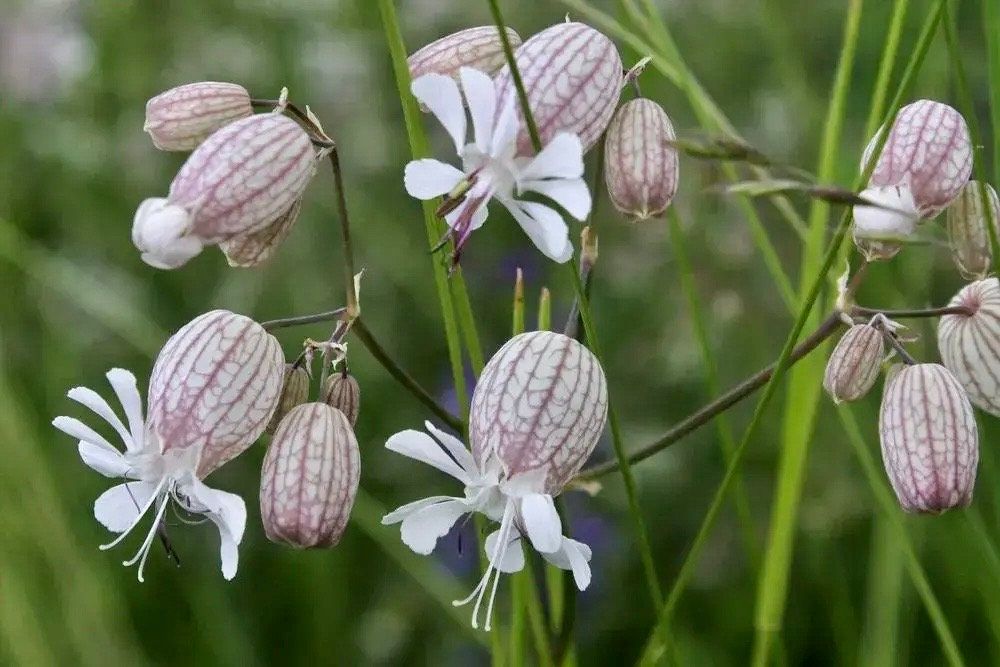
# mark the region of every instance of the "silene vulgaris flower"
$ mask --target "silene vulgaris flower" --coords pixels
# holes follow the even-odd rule
[[[199,316],[169,339],[159,354],[150,379],[148,410],[145,417],[135,375],[117,367],[106,374],[124,412],[125,422],[97,392],[80,386],[69,390],[68,397],[93,411],[116,431],[124,446],[124,452],[111,444],[105,437],[76,418],[61,416],[52,420],[55,427],[79,441],[78,450],[85,464],[106,477],[130,480],[106,490],[94,503],[94,517],[118,537],[101,547],[102,551],[120,544],[151,511],[155,517],[136,554],[122,564],[129,566],[138,563],[138,580],[143,581],[144,566],[172,501],[185,512],[206,517],[218,528],[221,541],[220,553],[223,576],[231,580],[237,572],[239,546],[246,523],[245,503],[238,495],[210,488],[201,480],[225,463],[239,455],[261,435],[277,405],[282,386],[283,358],[279,342],[252,319],[219,309]]]
[[[522,545],[526,541],[550,563],[573,574],[578,589],[585,590],[591,582],[591,548],[564,535],[554,501],[592,452],[606,423],[607,395],[604,374],[595,357],[576,340],[552,332],[534,332],[513,337],[488,363],[479,380],[473,397],[470,420],[471,451],[458,439],[426,423],[427,433],[409,429],[394,435],[385,443],[388,449],[430,465],[454,477],[464,485],[463,496],[433,496],[404,505],[382,518],[385,525],[400,523],[402,541],[417,553],[428,555],[461,517],[478,511],[500,526],[486,537],[484,546],[489,563],[483,576],[467,598],[453,602],[457,607],[475,600],[471,624],[478,629],[480,610],[488,592],[484,629],[489,630],[501,573],[519,572],[526,564]]]
[[[444,216],[455,244],[455,262],[471,233],[485,223],[489,201],[496,198],[507,209],[542,253],[558,262],[568,261],[573,251],[568,228],[561,213],[546,204],[520,199],[527,191],[540,194],[552,200],[578,221],[587,217],[591,207],[591,196],[583,178],[583,148],[578,137],[570,133],[559,133],[534,157],[517,157],[518,123],[515,98],[511,96],[500,110],[494,83],[485,73],[464,66],[459,73],[461,87],[450,77],[438,74],[427,74],[413,81],[411,90],[416,98],[435,115],[448,132],[462,161],[462,169],[433,159],[413,160],[405,169],[404,184],[409,195],[421,200],[446,196],[439,213]],[[469,115],[472,123],[473,141],[466,144]]]

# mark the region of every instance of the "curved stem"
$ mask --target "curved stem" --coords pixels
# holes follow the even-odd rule
[[[344,274],[347,310],[347,318],[352,319],[358,316],[358,307],[354,279],[355,274],[353,249],[351,240],[349,215],[347,207],[345,191],[339,157],[339,151],[335,149],[329,154],[334,180],[334,187],[340,221],[344,260]]]
[[[261,325],[265,330],[270,331],[283,328],[337,320],[346,312],[346,308],[342,307],[334,310],[307,315],[270,320],[262,322]]]

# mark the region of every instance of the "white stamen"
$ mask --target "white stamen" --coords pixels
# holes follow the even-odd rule
[[[140,549],[142,555],[138,570],[137,576],[139,583],[144,583],[144,567],[154,539],[156,535],[166,509],[169,504],[169,496],[165,496],[155,517],[151,528],[143,544]],[[123,565],[129,566],[135,562],[135,557],[130,562],[123,562]]]
[[[99,546],[99,550],[108,550],[120,544],[142,519],[145,514],[158,498],[163,488],[167,481],[167,477],[160,480],[147,502],[140,510],[137,516],[125,531],[119,534],[112,542]]]
[[[497,564],[502,561],[507,549],[511,530],[513,526],[514,511],[514,503],[508,502],[505,507],[498,535],[498,543],[491,556],[486,570],[480,581],[468,597],[460,601],[453,601],[453,606],[461,606],[471,601],[475,595],[476,601],[472,616],[472,627],[478,630],[478,615],[485,592],[495,571],[495,578],[488,606],[484,630],[489,631],[493,606],[501,572],[497,568]]]

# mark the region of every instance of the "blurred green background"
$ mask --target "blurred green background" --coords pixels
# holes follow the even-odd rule
[[[451,534],[428,560],[407,555],[395,529],[377,525],[382,509],[454,487],[437,472],[382,450],[385,438],[430,416],[355,343],[350,360],[364,392],[357,432],[363,455],[362,491],[354,523],[332,551],[296,552],[267,542],[260,527],[256,496],[264,445],[257,445],[211,478],[213,486],[243,495],[250,514],[237,579],[225,583],[218,570],[217,536],[209,524],[171,531],[184,565],[178,570],[154,549],[144,585],[119,564],[132,550],[97,551],[108,536],[92,517],[92,502],[109,484],[80,463],[73,442],[48,425],[56,414],[80,415],[64,393],[79,384],[107,393],[103,373],[114,365],[132,369],[144,384],[157,350],[170,333],[206,309],[224,307],[262,320],[330,309],[342,302],[340,254],[333,196],[325,169],[313,182],[295,232],[271,263],[258,270],[231,270],[216,249],[207,250],[180,271],[160,272],[143,264],[129,239],[133,211],[142,198],[162,195],[185,156],[156,152],[142,129],[145,100],[172,85],[199,80],[239,81],[257,97],[273,97],[287,85],[294,101],[312,106],[341,147],[359,264],[367,268],[362,298],[367,323],[399,362],[446,403],[454,398],[419,206],[402,191],[402,167],[410,156],[377,8],[372,0],[162,0],[5,0],[0,6],[0,527],[0,661],[9,664],[483,664],[488,657],[463,608],[454,614],[439,602],[471,588],[479,572],[475,553]],[[829,401],[822,399],[800,506],[780,660],[787,664],[936,664],[942,661],[937,639],[904,568],[903,547],[888,527]],[[846,0],[672,0],[661,3],[685,59],[742,134],[774,159],[814,169],[842,34]],[[627,448],[647,442],[707,400],[704,373],[664,220],[629,226],[603,201],[594,218],[602,243],[592,299]],[[792,320],[761,262],[740,208],[706,189],[720,179],[717,166],[684,158],[678,208],[724,387],[774,360]],[[1000,662],[1000,582],[984,568],[1000,535],[996,421],[981,416],[983,460],[972,522],[966,512],[902,519],[965,658],[973,665]],[[594,546],[593,586],[579,597],[577,634],[580,665],[618,664],[636,657],[652,621],[619,478],[608,477],[599,496],[568,499],[573,535]],[[676,614],[673,632],[683,664],[745,664],[752,642],[757,573],[728,504]],[[635,469],[661,579],[670,586],[724,470],[715,429],[707,427]],[[564,272],[546,262],[499,210],[462,257],[485,349],[493,352],[510,333],[510,288],[518,265],[526,271],[529,313],[543,285],[553,290],[555,322],[565,318],[573,291]],[[962,285],[942,246],[918,246],[873,269],[859,298],[867,306],[941,305]],[[848,185],[856,172],[867,114],[892,2],[866,1],[836,169],[838,183]],[[485,1],[406,0],[397,4],[409,51],[456,29],[491,22]],[[780,413],[774,408],[750,448],[743,478],[761,547],[769,515],[778,453]],[[962,3],[959,39],[981,121],[987,120],[987,79],[978,3]],[[552,0],[504,1],[506,20],[525,37],[563,18],[567,8]],[[954,102],[952,71],[941,39],[935,41],[912,95]],[[643,93],[662,103],[682,133],[698,126],[682,93],[649,68],[641,80]],[[769,203],[755,204],[789,274],[798,282],[799,243]],[[852,409],[875,457],[878,391]],[[913,0],[903,33],[900,56],[905,61],[930,2]],[[289,357],[306,336],[324,337],[329,329],[321,325],[279,332]],[[916,323],[915,355],[936,361],[931,324]],[[737,435],[749,416],[748,404],[730,413]],[[435,146],[447,146],[438,126],[428,124]],[[504,582],[499,615],[510,617]],[[612,457],[604,441],[594,458]],[[627,64],[639,55],[621,45]]]

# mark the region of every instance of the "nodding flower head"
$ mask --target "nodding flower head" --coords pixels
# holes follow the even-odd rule
[[[170,151],[186,151],[193,150],[214,132],[229,123],[252,115],[251,99],[247,90],[238,84],[222,82],[197,82],[174,87],[152,98],[147,102],[144,129],[151,137],[154,144],[158,149]]]
[[[1000,281],[995,277],[971,283],[962,288],[950,302],[949,306],[959,306],[967,308],[970,314],[952,314],[943,316],[939,322],[938,345],[943,364],[953,373],[968,394],[972,403],[983,410],[1000,418]]]
[[[520,571],[524,566],[523,544],[528,543],[549,563],[571,572],[580,591],[589,586],[591,548],[566,536],[553,501],[593,450],[606,422],[607,396],[604,373],[591,353],[573,339],[551,332],[535,332],[514,337],[487,363],[474,394],[470,428],[473,445],[471,453],[460,440],[426,423],[428,433],[407,430],[390,437],[386,448],[429,464],[453,476],[465,486],[462,497],[434,496],[407,504],[382,518],[385,524],[400,523],[403,542],[419,553],[430,554],[437,542],[463,516],[475,511],[500,524],[483,543],[489,560],[485,573],[467,598],[453,602],[461,606],[475,600],[472,625],[478,628],[481,607],[488,594],[484,627],[489,631],[500,574]]]
[[[78,440],[79,454],[86,464],[107,477],[131,480],[113,487],[96,499],[94,513],[99,522],[119,536],[101,549],[111,548],[124,540],[151,509],[155,515],[151,526],[136,555],[124,565],[139,564],[138,577],[142,582],[146,559],[171,501],[187,512],[204,515],[216,525],[220,533],[222,570],[226,580],[235,577],[238,561],[237,547],[242,537],[247,513],[241,497],[207,487],[201,480],[249,447],[263,431],[277,404],[281,389],[283,358],[278,342],[252,319],[219,309],[196,318],[171,337],[158,355],[149,385],[147,415],[143,415],[142,401],[133,373],[114,368],[106,375],[125,412],[125,423],[99,394],[82,386],[70,390],[68,396],[88,408],[113,427],[125,446],[122,452],[100,434],[73,417],[57,417],[52,425]]]
[[[132,238],[144,261],[157,268],[177,268],[199,253],[204,246],[240,239],[271,229],[270,242],[288,232],[280,222],[297,213],[297,204],[315,170],[316,152],[306,131],[294,121],[280,114],[270,113],[256,115],[233,122],[212,134],[191,154],[174,179],[167,197],[147,199],[138,207],[133,224]],[[256,263],[241,260],[242,253],[234,253],[235,264]]]
[[[1000,234],[1000,199],[992,186],[975,181],[969,181],[960,195],[947,210],[947,229],[954,263],[963,277],[970,280],[977,280],[985,278],[991,270],[993,257],[988,227],[991,219],[995,230]],[[988,209],[983,206],[984,198],[987,204]]]
[[[505,63],[505,56],[500,34],[495,26],[489,25],[465,29],[445,36],[423,47],[411,55],[407,61],[412,79],[431,73],[446,75],[458,79],[459,72],[462,67],[468,67],[492,75]],[[516,49],[521,45],[521,38],[512,28],[506,28],[506,32],[511,48]]]
[[[969,178],[972,167],[972,146],[967,124],[960,113],[946,104],[928,100],[920,100],[901,108],[890,130],[866,188],[860,195],[879,206],[855,206],[854,211],[854,238],[859,247],[870,259],[886,259],[896,254],[901,247],[900,243],[912,234],[918,222],[932,218],[946,208],[961,192]],[[864,171],[881,137],[883,127],[866,147],[861,164]]]
[[[867,394],[874,385],[878,377],[884,352],[884,342],[882,332],[870,323],[853,325],[845,333],[832,352],[825,370],[823,386],[835,403],[857,400]]]

